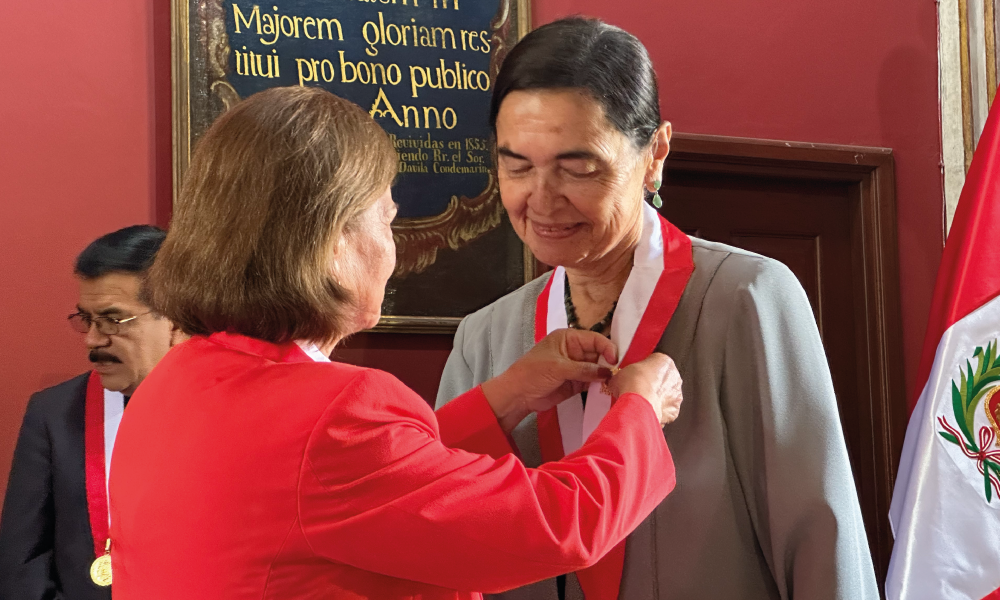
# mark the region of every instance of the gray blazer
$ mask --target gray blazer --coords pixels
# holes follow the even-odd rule
[[[808,299],[794,275],[780,262],[734,248],[692,238],[695,270],[657,349],[673,358],[683,378],[684,401],[679,418],[664,430],[676,466],[677,488],[627,540],[621,600],[674,599],[875,599],[879,596],[826,358]],[[544,275],[461,321],[439,390],[437,406],[502,372],[533,346],[535,303],[549,276]],[[525,464],[533,467],[542,463],[534,414],[512,432]],[[554,579],[496,596],[505,599],[557,600]],[[567,577],[567,598],[582,598],[574,576]]]

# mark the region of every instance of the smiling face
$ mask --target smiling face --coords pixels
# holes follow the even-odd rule
[[[570,89],[543,89],[510,92],[503,100],[497,118],[498,175],[502,200],[516,232],[541,262],[571,268],[584,268],[597,265],[635,247],[641,233],[642,188],[656,162],[651,151],[639,149],[608,121],[600,104],[581,91]]]
[[[351,308],[354,312],[348,320],[349,325],[347,334],[373,327],[378,323],[386,285],[395,267],[396,251],[392,233],[391,224],[397,212],[397,206],[392,200],[390,188],[386,188],[385,192],[369,207],[348,224],[335,249],[333,270],[336,281],[350,293],[352,298]]]
[[[175,334],[171,322],[150,312],[149,308],[138,299],[140,280],[138,276],[126,273],[113,272],[92,279],[80,278],[77,310],[93,318],[103,316],[120,320],[139,315],[136,319],[120,325],[118,333],[111,335],[100,333],[96,324],[92,324],[85,338],[89,358],[100,375],[102,384],[107,389],[130,395],[170,348]]]

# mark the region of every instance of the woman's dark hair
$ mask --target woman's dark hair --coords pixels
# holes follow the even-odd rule
[[[537,89],[572,88],[584,90],[603,107],[606,118],[622,133],[628,137],[640,148],[649,144],[660,123],[658,90],[656,76],[646,49],[634,35],[594,18],[568,17],[545,25],[531,32],[512,49],[504,61],[495,82],[490,109],[490,125],[495,135],[497,118],[502,100],[512,91]]]
[[[77,275],[86,279],[95,279],[113,272],[120,272],[139,275],[144,274],[152,264],[161,245],[166,236],[166,231],[151,225],[132,225],[102,236],[87,246],[77,257],[74,271]]]

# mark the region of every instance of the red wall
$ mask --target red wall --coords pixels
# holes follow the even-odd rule
[[[155,13],[150,3],[119,0],[93,0],[82,4],[64,1],[6,2],[0,25],[0,114],[0,267],[3,288],[0,294],[0,442],[0,489],[5,489],[8,466],[27,398],[32,392],[85,371],[87,367],[81,336],[72,332],[65,321],[76,302],[76,284],[71,272],[75,257],[93,238],[122,226],[153,221],[164,184],[169,197],[169,47],[166,56],[166,107],[156,93],[164,80],[154,76],[154,52],[169,42],[169,21],[162,20],[166,3],[160,0]],[[163,162],[163,141],[158,147],[154,140],[165,132],[166,157]],[[154,36],[154,26],[163,27],[167,29]]]
[[[0,490],[5,487],[6,473],[25,403],[30,393],[86,370],[82,341],[63,322],[76,301],[72,259],[91,239],[126,224],[167,221],[170,203],[169,1],[91,0],[84,9],[66,0],[7,3],[0,25],[0,195],[5,218],[0,219],[0,269],[4,286],[0,296],[0,382]],[[817,0],[784,0],[651,3],[647,0],[533,0],[536,25],[575,12],[602,17],[637,34],[650,49],[660,76],[663,112],[678,131],[892,147],[896,154],[907,376],[913,378],[941,248],[942,214],[936,83],[936,29],[934,4],[897,0],[828,2]],[[357,335],[338,353],[343,359],[392,370],[427,399],[432,397],[451,342],[447,336]]]

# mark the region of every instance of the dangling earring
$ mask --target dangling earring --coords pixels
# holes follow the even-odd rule
[[[661,208],[663,204],[662,199],[659,193],[659,190],[661,186],[661,180],[657,179],[653,181],[653,187],[655,191],[653,198],[652,196],[651,204],[657,209]]]

